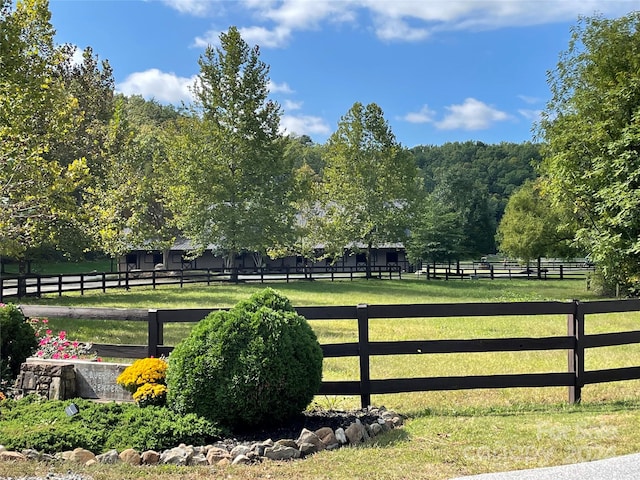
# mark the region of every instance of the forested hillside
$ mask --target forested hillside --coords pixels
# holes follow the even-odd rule
[[[451,177],[459,177],[478,182],[485,187],[495,213],[496,220],[500,221],[508,199],[515,189],[522,185],[525,181],[536,177],[536,169],[541,161],[540,145],[530,143],[502,143],[495,145],[485,144],[481,142],[468,141],[463,143],[446,143],[440,146],[418,146],[411,149],[424,179],[425,188],[429,192],[433,192]]]

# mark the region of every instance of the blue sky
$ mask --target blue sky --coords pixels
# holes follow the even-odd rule
[[[532,124],[550,96],[545,74],[556,65],[560,53],[567,48],[571,29],[581,15],[621,16],[640,8],[640,0],[185,0],[50,0],[51,21],[57,32],[56,43],[71,43],[82,49],[90,45],[100,59],[107,59],[113,67],[117,92],[137,94],[165,103],[191,102],[189,86],[199,71],[197,60],[208,44],[216,45],[220,33],[235,25],[249,44],[261,47],[261,59],[270,65],[271,96],[283,107],[282,129],[289,133],[309,135],[316,143],[324,143],[342,117],[355,102],[379,104],[398,141],[407,147],[471,140],[488,143],[533,141]]]

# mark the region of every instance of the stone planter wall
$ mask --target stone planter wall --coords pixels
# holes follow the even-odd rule
[[[29,358],[21,367],[21,371],[14,386],[19,397],[34,393],[46,398],[64,400],[72,398],[82,398],[107,401],[133,401],[131,394],[116,383],[116,379],[128,365],[122,364],[102,362],[57,360],[42,360],[35,358]]]
[[[76,372],[73,364],[65,364],[55,363],[39,362],[37,363],[23,363],[21,369],[14,386],[20,396],[22,396],[34,393],[42,397],[54,400],[64,400],[76,397]]]

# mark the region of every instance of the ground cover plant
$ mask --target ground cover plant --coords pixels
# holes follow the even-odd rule
[[[266,464],[253,468],[229,468],[212,474],[234,479],[270,478],[370,478],[393,479],[411,478],[444,479],[466,474],[569,463],[640,451],[640,402],[637,395],[640,381],[589,385],[583,389],[583,404],[567,405],[567,388],[546,388],[434,392],[373,396],[372,404],[386,406],[408,416],[405,427],[376,440],[372,446],[321,453],[303,461],[281,464]],[[432,281],[412,280],[395,281],[319,282],[271,285],[298,305],[457,302],[594,299],[582,281]],[[373,358],[372,378],[528,371],[566,370],[566,352],[545,354],[532,352],[507,354],[434,355]],[[566,333],[566,319],[561,316],[536,317],[470,318],[383,321],[371,321],[371,340],[398,340],[418,338],[471,338],[520,335],[547,336]],[[237,300],[262,289],[264,285],[219,285],[162,289],[32,299],[32,303],[153,308],[232,306]],[[133,322],[127,325],[52,319],[56,326],[85,341],[98,342],[112,334],[127,340],[121,343],[144,343],[146,325]],[[135,479],[151,475],[159,480],[174,478],[198,479],[211,478],[212,468],[134,470],[123,466],[111,468],[98,467],[82,469],[97,480]],[[636,365],[639,351],[633,346],[599,348],[586,356],[587,369]],[[591,315],[586,322],[587,333],[637,329],[638,314]],[[321,343],[351,341],[355,338],[353,321],[310,322]],[[324,379],[356,379],[357,359],[325,359],[323,367]],[[355,408],[360,404],[357,397],[329,398],[318,396],[314,401],[322,408]],[[46,473],[49,467],[26,463],[13,471],[0,463],[0,475]],[[187,325],[176,325],[167,330],[165,337],[177,342],[189,332]]]
[[[182,443],[195,444],[207,444],[222,437],[222,431],[210,422],[193,414],[179,415],[167,408],[150,406],[141,409],[137,404],[121,403],[98,403],[81,399],[72,400],[78,408],[78,414],[70,416],[66,414],[65,409],[72,401],[43,400],[35,396],[31,396],[19,401],[9,399],[0,403],[0,437],[5,448],[18,450],[29,448],[48,453],[55,453],[80,447],[99,453],[115,448],[121,451],[126,448],[134,448],[140,450],[170,448]]]

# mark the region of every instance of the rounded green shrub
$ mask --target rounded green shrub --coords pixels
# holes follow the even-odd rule
[[[296,312],[288,299],[271,289],[265,289],[227,311],[212,313],[196,325],[189,336],[176,346],[170,356],[167,374],[167,404],[178,413],[195,413],[231,430],[237,430],[249,427],[278,424],[304,411],[320,388],[322,373],[322,351],[315,334],[306,320]]]
[[[7,381],[16,377],[19,373],[21,365],[36,349],[38,344],[34,329],[26,321],[24,316],[17,306],[10,304],[0,304],[0,381]]]

